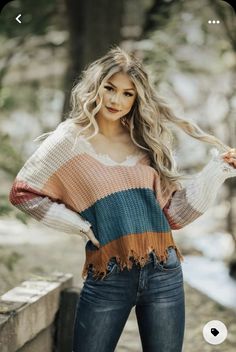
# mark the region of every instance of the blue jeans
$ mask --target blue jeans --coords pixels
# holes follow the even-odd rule
[[[110,261],[108,266],[107,275],[103,280],[99,279],[94,279],[92,275],[92,269],[90,269],[81,292],[77,305],[74,329],[73,352],[110,352],[114,351],[133,306],[134,306],[138,324],[142,347],[144,352],[182,352],[185,322],[185,302],[182,267],[180,262],[173,247],[168,247],[168,258],[166,262],[159,262],[154,252],[150,252],[148,261],[143,268],[134,263],[131,270],[125,269],[121,272],[114,256]]]

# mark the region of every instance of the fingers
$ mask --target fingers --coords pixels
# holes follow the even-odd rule
[[[226,159],[225,161],[232,166],[236,168],[236,160],[230,159]]]
[[[236,168],[236,151],[234,147],[233,149],[232,149],[226,153],[222,154],[222,156],[225,162],[226,162],[235,168]]]
[[[92,241],[94,245],[98,248],[100,248],[100,244],[98,240],[94,239],[96,240]]]
[[[233,148],[229,150],[229,151],[222,154],[220,155],[223,157],[236,157],[236,148]]]
[[[100,244],[99,242],[94,235],[93,230],[92,232],[91,228],[87,234],[87,236],[92,242],[96,247],[100,248]]]

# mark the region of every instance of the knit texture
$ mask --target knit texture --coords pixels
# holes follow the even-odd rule
[[[163,196],[160,185],[160,179],[156,170],[150,166],[150,160],[148,154],[142,151],[134,155],[130,155],[121,163],[116,163],[107,155],[96,153],[91,144],[82,135],[74,145],[78,125],[69,120],[58,125],[57,129],[43,142],[26,162],[17,175],[10,192],[9,199],[12,204],[45,225],[66,233],[79,234],[83,231],[87,232],[91,226],[93,233],[100,243],[99,249],[88,239],[85,247],[86,259],[81,277],[86,278],[89,267],[92,263],[95,277],[104,277],[107,272],[107,265],[111,257],[115,257],[122,271],[126,266],[129,270],[133,264],[132,258],[142,266],[146,263],[150,252],[154,251],[160,261],[166,261],[168,254],[168,247],[173,246],[181,262],[183,257],[175,243],[172,234],[172,229],[180,229],[196,219],[201,215],[213,204],[218,190],[226,178],[236,176],[236,169],[224,162],[217,151],[214,156],[200,173],[193,176],[192,180],[181,190],[172,189],[168,196]]]

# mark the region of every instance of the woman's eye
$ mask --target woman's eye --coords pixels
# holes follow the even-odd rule
[[[113,87],[109,86],[104,86],[105,89],[109,91],[113,91],[114,90]],[[134,95],[132,93],[126,92],[123,94],[128,97],[132,97]]]
[[[114,89],[110,86],[105,86],[104,88],[108,90],[109,91],[113,90]]]

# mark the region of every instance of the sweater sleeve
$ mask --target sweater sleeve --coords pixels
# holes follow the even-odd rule
[[[63,203],[63,185],[60,179],[58,171],[69,158],[69,154],[72,144],[72,140],[70,134],[66,131],[65,124],[61,123],[54,132],[45,139],[23,166],[17,175],[10,190],[9,199],[12,204],[19,209],[45,225],[62,232],[84,235],[80,232],[87,232],[91,225],[88,221],[83,218],[69,205]]]
[[[220,155],[218,150],[214,148],[212,151],[215,154],[204,168],[190,180],[184,188],[180,190],[174,191],[163,209],[163,211],[172,229],[180,229],[192,222],[208,210],[213,204],[216,198],[218,190],[227,178],[234,177],[236,176],[236,169],[225,161],[223,159]]]

